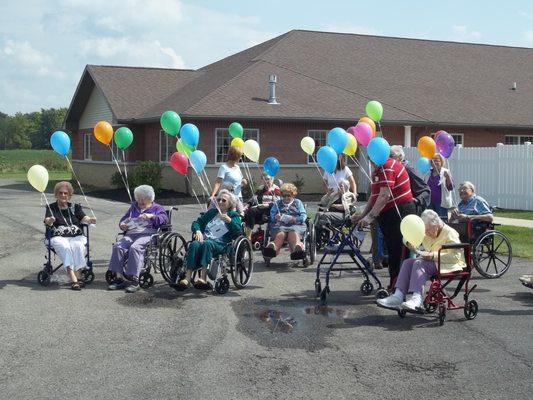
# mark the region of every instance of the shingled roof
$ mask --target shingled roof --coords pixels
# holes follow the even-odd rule
[[[87,69],[108,100],[118,120],[156,121],[165,110],[175,110],[184,117],[205,118],[237,118],[352,121],[363,113],[368,99],[377,99],[385,106],[384,123],[533,127],[533,49],[487,45],[295,30],[209,65],[196,71],[144,69],[88,66]],[[279,105],[268,105],[268,74],[276,74],[278,78],[277,93]],[[513,82],[517,82],[517,90],[512,90]]]

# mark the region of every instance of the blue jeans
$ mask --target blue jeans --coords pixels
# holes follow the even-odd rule
[[[441,207],[440,204],[431,203],[429,206],[429,209],[431,209],[436,212],[439,216],[444,222],[448,222],[448,209]]]

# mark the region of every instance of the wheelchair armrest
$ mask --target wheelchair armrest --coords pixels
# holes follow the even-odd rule
[[[441,250],[452,249],[461,249],[468,248],[472,245],[468,243],[460,243],[458,244],[449,244],[443,245],[439,251],[439,254]]]

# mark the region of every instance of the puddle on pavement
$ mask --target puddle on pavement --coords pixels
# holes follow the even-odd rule
[[[258,313],[257,315],[259,319],[267,324],[272,333],[279,331],[284,333],[288,333],[292,332],[297,322],[292,316],[285,314],[276,310],[265,310]]]
[[[329,317],[334,317],[342,319],[352,318],[356,315],[355,311],[352,311],[344,309],[328,307],[328,306],[315,305],[314,307],[308,307],[304,309],[305,314],[311,316],[315,315]]]

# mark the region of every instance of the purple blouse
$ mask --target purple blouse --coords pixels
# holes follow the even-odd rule
[[[156,231],[161,225],[165,225],[169,222],[167,214],[164,207],[154,202],[148,209],[143,210],[143,213],[150,214],[154,214],[154,217],[149,220],[151,225],[149,226]],[[119,224],[123,223],[127,219],[136,219],[141,215],[141,211],[137,203],[138,202],[133,202],[130,207],[124,215],[120,220]]]

